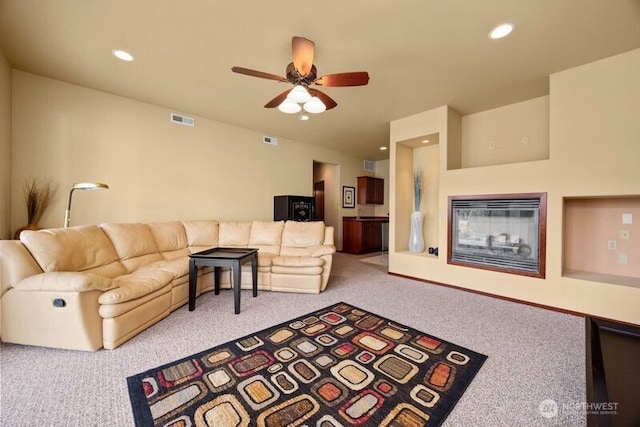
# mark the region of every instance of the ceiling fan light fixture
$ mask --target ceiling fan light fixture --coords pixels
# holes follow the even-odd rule
[[[311,96],[305,87],[301,85],[297,85],[288,93],[287,98],[297,103],[303,103],[308,102],[311,98]]]
[[[326,106],[325,105],[319,98],[314,96],[310,100],[305,103],[303,107],[305,111],[309,113],[316,114],[324,112],[326,110]]]
[[[278,108],[281,112],[292,114],[300,112],[303,108],[306,113],[317,114],[335,108],[338,104],[330,97],[319,90],[310,88],[311,84],[326,87],[340,87],[363,86],[367,85],[370,77],[366,71],[346,72],[329,74],[318,77],[318,70],[313,63],[316,43],[303,37],[295,36],[292,39],[292,62],[287,65],[285,77],[237,66],[231,68],[232,72],[249,76],[289,83],[294,86],[276,96],[264,105],[265,108]],[[307,114],[302,113],[301,118]]]
[[[300,112],[301,108],[299,104],[292,100],[287,98],[278,106],[278,110],[284,113],[290,114],[294,114]]]

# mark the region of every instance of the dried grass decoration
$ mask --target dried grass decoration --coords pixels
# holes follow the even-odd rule
[[[413,181],[414,197],[414,211],[420,211],[423,189],[423,174],[422,170],[418,169],[418,170],[414,171]]]
[[[26,180],[23,188],[24,198],[27,210],[27,226],[22,228],[17,231],[15,236],[16,240],[24,229],[39,229],[38,224],[53,198],[57,190],[58,186],[50,179],[40,183],[36,178],[31,178]]]

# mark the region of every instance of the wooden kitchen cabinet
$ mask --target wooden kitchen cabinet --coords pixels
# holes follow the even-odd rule
[[[357,177],[358,193],[358,204],[384,204],[384,179],[366,176]]]
[[[343,251],[349,253],[358,254],[378,251],[382,250],[382,223],[388,223],[388,217],[363,217],[359,218],[353,217],[343,217]]]

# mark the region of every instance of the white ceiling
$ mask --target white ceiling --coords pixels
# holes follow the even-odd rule
[[[347,152],[375,161],[389,156],[377,148],[388,143],[390,121],[447,104],[467,114],[548,94],[549,74],[640,47],[640,0],[326,0],[322,2],[293,1],[139,0],[0,0],[0,48],[14,68],[163,106],[182,113],[202,116],[256,130],[272,136],[293,139]],[[339,103],[336,108],[305,121],[262,106],[287,88],[286,84],[232,73],[231,66],[241,66],[283,76],[291,57],[291,36],[300,35],[316,42],[315,64],[319,75],[349,71],[369,71],[369,86],[321,89]],[[516,25],[512,36],[497,42],[486,36],[493,26],[507,21]],[[137,59],[131,63],[118,62],[110,53],[113,48],[129,50]]]

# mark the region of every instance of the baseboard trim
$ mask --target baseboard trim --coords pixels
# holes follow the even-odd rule
[[[523,300],[490,293],[462,287],[445,283],[419,278],[392,272],[388,272],[387,274],[403,278],[410,279],[425,283],[432,284],[449,288],[467,292],[480,295],[503,300],[553,311],[584,318],[591,314],[574,311]],[[607,319],[616,322],[620,322],[619,320]]]

